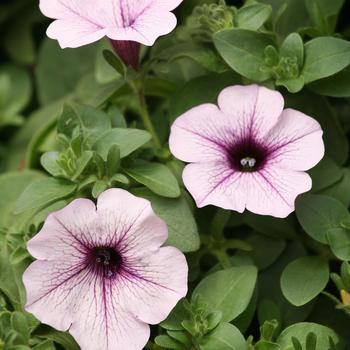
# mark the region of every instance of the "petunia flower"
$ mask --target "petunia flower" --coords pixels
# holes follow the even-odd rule
[[[113,47],[126,64],[131,64],[136,70],[138,66],[140,44],[152,46],[158,37],[170,33],[176,26],[177,21],[175,15],[171,12],[184,0],[68,0],[40,0],[40,8],[43,15],[56,20],[48,27],[47,34],[50,38],[58,40],[61,47],[76,48],[96,41],[106,36],[110,39]]]
[[[176,119],[172,127],[169,141],[171,152],[180,160],[191,163],[185,167],[183,174],[184,184],[194,198],[199,208],[211,204],[226,209],[242,212],[246,209],[257,214],[285,217],[294,210],[294,202],[298,195],[311,189],[312,185],[311,178],[305,171],[316,165],[324,156],[324,147],[321,127],[316,120],[296,110],[284,109],[284,99],[279,92],[255,85],[249,86],[234,86],[223,89],[218,98],[218,106],[211,104],[204,104],[193,108]]]
[[[28,250],[37,260],[30,265],[24,274],[23,279],[27,294],[26,310],[34,315],[42,322],[62,331],[68,330],[78,342],[82,350],[141,350],[148,341],[150,334],[149,324],[156,324],[164,320],[179,300],[186,295],[188,267],[184,255],[174,247],[161,247],[167,238],[167,226],[153,211],[149,202],[120,189],[110,189],[100,195],[97,202],[97,208],[92,201],[85,199],[77,199],[61,210],[49,215],[41,231],[28,242]]]

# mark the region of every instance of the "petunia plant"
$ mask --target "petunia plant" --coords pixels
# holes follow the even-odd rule
[[[0,350],[345,350],[350,348],[350,175],[349,154],[350,106],[350,0],[46,0],[5,0],[0,3],[0,252]]]

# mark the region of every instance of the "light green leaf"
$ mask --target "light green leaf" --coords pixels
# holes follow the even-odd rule
[[[272,11],[272,7],[271,6],[256,2],[248,4],[238,10],[234,18],[236,24],[238,28],[243,29],[253,30],[257,30],[268,20],[271,15]]]
[[[57,132],[65,135],[71,138],[76,127],[84,137],[84,141],[90,144],[94,143],[103,133],[111,128],[111,123],[110,119],[107,114],[99,110],[86,105],[74,104],[73,103],[64,105],[63,111],[58,121],[57,126]]]
[[[332,228],[334,229],[329,229],[327,233],[327,238],[331,249],[334,254],[338,259],[346,261],[350,261],[350,231],[346,230],[342,228]]]
[[[145,144],[151,139],[151,135],[146,131],[137,129],[115,128],[107,131],[98,138],[92,148],[97,151],[103,159],[107,160],[107,156],[110,148],[114,145],[118,146],[120,150],[120,155],[122,159],[127,156]]]
[[[306,343],[306,338],[309,333],[312,332],[317,336],[317,341],[316,350],[324,350],[329,348],[329,337],[331,337],[335,344],[339,344],[339,339],[335,332],[329,328],[315,323],[302,322],[293,325],[285,329],[280,335],[277,340],[277,343],[281,346],[282,350],[292,350],[292,337],[297,338],[301,343],[304,350]]]
[[[209,308],[215,311],[221,311],[223,316],[222,317],[222,322],[230,322],[242,313],[247,307],[253,295],[257,277],[257,269],[253,266],[244,266],[240,267],[234,267],[213,273],[201,281],[194,290],[192,296],[192,300],[198,295],[202,296],[205,302],[209,304]]]
[[[158,163],[152,163],[141,160],[137,160],[132,163],[125,167],[124,166],[124,171],[131,177],[138,182],[146,186],[153,192],[159,195],[166,197],[174,198],[179,197],[181,193],[180,188],[176,179],[172,172],[165,165]]]
[[[17,201],[15,212],[17,214],[33,209],[40,209],[50,205],[62,199],[66,198],[70,196],[75,192],[77,185],[71,182],[62,179],[50,178],[47,178],[39,180],[33,182],[26,188]]]
[[[299,221],[304,230],[315,240],[324,244],[328,243],[326,235],[329,229],[335,228],[339,227],[341,222],[344,220],[350,220],[350,216],[346,207],[340,202],[333,198],[327,196],[321,195],[305,194],[296,199],[296,214]]]
[[[217,328],[207,335],[204,338],[200,346],[200,350],[248,350],[248,346],[243,335],[241,333],[235,326],[229,323],[221,323]]]
[[[284,295],[289,302],[296,306],[301,306],[307,303],[313,299],[319,294],[321,293],[327,284],[329,279],[329,267],[327,261],[319,257],[307,256],[309,257],[303,257],[296,260],[287,265],[282,274],[281,279],[281,288]]]
[[[338,38],[330,37],[321,37],[312,40],[305,44],[305,61],[304,68],[302,73],[306,84],[316,80],[328,77],[339,72],[350,64],[350,42]]]
[[[260,33],[252,31],[240,29],[230,29],[228,30],[220,31],[214,35],[214,43],[219,53],[230,67],[237,72],[247,78],[257,81],[265,81],[271,77],[271,73],[263,69],[266,66],[264,60],[264,49],[269,45],[273,45],[273,41],[270,35]]]

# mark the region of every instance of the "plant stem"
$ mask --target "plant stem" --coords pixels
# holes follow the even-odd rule
[[[232,264],[229,255],[223,250],[219,250],[214,253],[222,267],[225,269],[232,267]]]
[[[143,87],[139,88],[136,87],[134,83],[130,82],[130,85],[133,90],[137,96],[139,103],[139,110],[141,119],[147,131],[152,135],[152,139],[155,146],[159,149],[161,148],[161,143],[152,123],[148,110],[148,109],[144,93]]]

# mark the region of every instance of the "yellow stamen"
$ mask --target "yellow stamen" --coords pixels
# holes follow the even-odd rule
[[[343,288],[340,292],[342,303],[345,305],[350,305],[350,294],[345,290]]]

